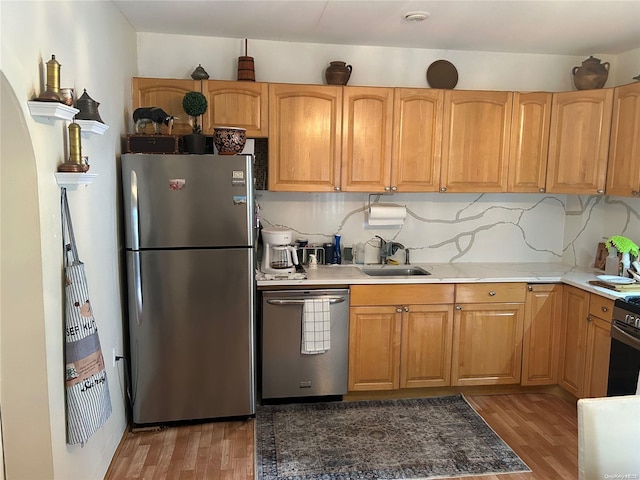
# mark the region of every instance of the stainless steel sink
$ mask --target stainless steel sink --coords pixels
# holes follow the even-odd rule
[[[419,267],[395,266],[390,266],[386,265],[381,267],[364,267],[359,269],[367,275],[372,276],[395,277],[424,276],[429,275],[431,273]]]

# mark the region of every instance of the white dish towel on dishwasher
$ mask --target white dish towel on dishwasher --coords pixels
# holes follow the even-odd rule
[[[301,354],[320,354],[330,349],[330,300],[327,298],[316,298],[312,299],[304,299],[302,318],[302,327]]]

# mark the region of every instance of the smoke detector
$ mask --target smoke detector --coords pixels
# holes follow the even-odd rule
[[[424,21],[428,18],[430,14],[427,12],[423,12],[417,11],[415,12],[409,12],[404,15],[404,20],[408,22],[420,22]]]

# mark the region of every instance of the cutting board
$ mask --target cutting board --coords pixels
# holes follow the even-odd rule
[[[640,292],[640,283],[626,284],[613,284],[597,280],[589,281],[589,284],[609,289],[614,291],[621,292]]]

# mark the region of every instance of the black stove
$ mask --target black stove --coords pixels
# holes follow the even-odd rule
[[[624,298],[616,299],[614,303],[613,320],[630,326],[640,330],[640,296],[629,296]]]
[[[629,395],[640,394],[640,297],[634,296],[614,300],[613,319],[611,330],[611,343],[608,376],[607,396]]]

